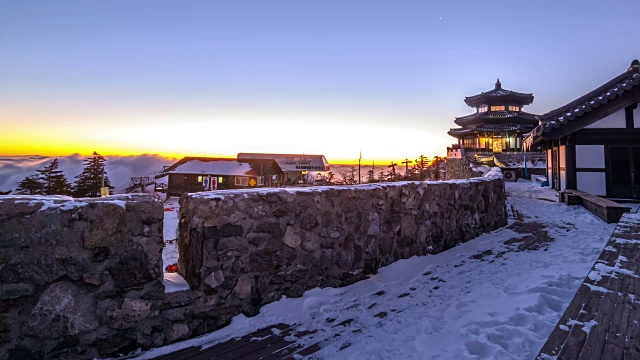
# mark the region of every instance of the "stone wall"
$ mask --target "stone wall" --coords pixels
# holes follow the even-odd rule
[[[150,324],[139,324],[140,314],[153,312],[146,298],[161,298],[164,294],[162,266],[162,228],[163,212],[162,203],[153,196],[116,196],[99,199],[74,199],[63,197],[0,196],[0,359],[92,358],[98,355],[132,352],[144,343],[158,345],[162,343],[153,340],[153,330]]]
[[[219,310],[227,308],[231,313],[240,311],[250,316],[256,313],[261,305],[280,299],[282,295],[293,298],[314,287],[343,286],[364,278],[381,267],[400,259],[440,252],[484,233],[505,225],[507,220],[504,184],[501,178],[491,179],[476,179],[463,182],[410,182],[352,186],[200,193],[183,196],[180,201],[179,270],[191,287],[216,297]]]
[[[313,287],[340,286],[354,282],[398,259],[442,251],[506,223],[505,191],[502,178],[485,178],[461,182],[415,182],[299,189],[268,189],[252,191],[226,191],[192,194],[181,197],[180,234],[180,271],[190,284],[191,290],[166,293],[162,281],[162,203],[152,195],[113,196],[100,199],[75,199],[61,197],[0,196],[0,359],[89,359],[97,357],[113,357],[140,349],[148,349],[210,332],[225,325],[237,314],[255,315],[261,305],[280,299],[281,295],[296,296]]]
[[[461,158],[446,158],[446,174],[447,180],[454,179],[465,179],[474,178],[482,175],[483,173],[479,171],[475,171],[471,169],[469,160],[464,156]]]

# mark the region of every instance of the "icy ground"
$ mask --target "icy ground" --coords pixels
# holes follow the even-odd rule
[[[213,333],[139,354],[139,359],[148,359],[186,347],[201,344],[206,347],[218,342],[245,335],[264,327],[279,323],[300,324],[305,328],[320,331],[304,340],[310,344],[326,339],[313,357],[323,359],[534,359],[605,245],[615,226],[606,224],[579,206],[568,207],[558,202],[556,192],[530,182],[506,183],[510,216],[509,226],[484,235],[442,253],[403,260],[381,269],[378,274],[347,287],[308,290],[302,298],[284,299],[263,307],[256,317],[236,316],[230,325]],[[333,326],[345,321],[346,326]]]

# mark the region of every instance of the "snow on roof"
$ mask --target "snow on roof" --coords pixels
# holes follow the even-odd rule
[[[167,173],[186,174],[197,174],[224,175],[228,176],[239,175],[247,175],[252,169],[251,164],[247,162],[241,162],[234,160],[215,160],[211,161],[191,160],[180,165],[173,170]]]
[[[324,155],[315,154],[285,154],[251,153],[239,153],[237,156],[238,160],[261,159],[273,159],[283,170],[288,171],[311,170],[318,170],[323,171],[327,170],[330,165]]]

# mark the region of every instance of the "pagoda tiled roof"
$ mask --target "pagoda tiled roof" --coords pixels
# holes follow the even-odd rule
[[[458,128],[450,129],[448,134],[455,137],[463,135],[479,133],[491,133],[514,132],[518,132],[525,133],[531,131],[532,126],[526,126],[514,124],[484,124],[477,126],[472,126],[465,128]]]
[[[481,113],[479,112],[462,117],[457,117],[454,122],[459,126],[478,125],[488,123],[495,123],[497,122],[502,124],[506,123],[525,124],[529,124],[532,126],[538,125],[538,121],[536,115],[529,113],[520,111],[516,112],[510,111],[489,111]]]
[[[516,92],[511,90],[503,89],[498,78],[494,89],[473,96],[465,97],[465,103],[472,107],[478,107],[484,104],[487,104],[501,102],[510,102],[518,104],[522,106],[528,105],[532,103],[534,98],[533,94]]]
[[[539,117],[539,125],[535,127],[527,137],[526,144],[529,146],[545,139],[553,139],[559,137],[555,135],[565,132],[563,128],[570,124],[577,124],[571,128],[578,129],[582,128],[592,123],[583,120],[587,114],[602,106],[611,106],[626,93],[633,90],[640,91],[640,61],[634,60],[628,70],[603,85],[583,96],[565,105],[540,116]]]

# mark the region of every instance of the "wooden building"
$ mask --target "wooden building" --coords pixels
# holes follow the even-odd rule
[[[629,198],[640,199],[640,112],[637,105],[640,100],[640,62],[635,59],[626,71],[603,85],[583,96],[559,108],[540,116],[540,123],[525,140],[525,149],[542,146],[546,153],[547,163],[547,177],[552,187],[557,190],[573,189],[608,198]]]
[[[529,133],[538,123],[535,115],[522,111],[523,107],[532,103],[534,98],[532,94],[521,93],[501,88],[503,87],[498,79],[494,89],[480,94],[465,98],[465,103],[469,106],[475,108],[476,112],[470,115],[456,118],[454,122],[461,127],[450,129],[448,134],[458,139],[458,143],[447,149],[451,157],[480,155],[485,156],[503,153],[521,153],[523,134]]]
[[[240,161],[234,158],[186,157],[162,171],[168,176],[167,196],[176,196],[184,193],[197,192],[211,190],[238,189],[266,187],[278,187],[283,185],[285,180],[285,174],[278,164],[272,159],[249,159]]]
[[[240,161],[262,159],[274,159],[286,175],[286,184],[291,184],[301,179],[301,177],[311,172],[319,172],[330,171],[330,165],[324,155],[296,154],[279,154],[257,153],[239,153],[236,158]]]

